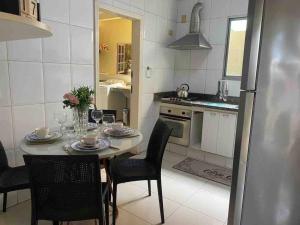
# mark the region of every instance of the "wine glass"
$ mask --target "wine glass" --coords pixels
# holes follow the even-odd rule
[[[60,130],[61,134],[63,134],[64,126],[64,125],[67,121],[67,114],[63,112],[57,112],[55,113],[54,114],[54,119],[57,121],[60,126]]]
[[[104,111],[100,110],[93,109],[91,112],[91,116],[94,121],[96,121],[97,127],[99,131],[99,122],[102,120],[103,116],[103,112]]]
[[[112,114],[104,114],[102,120],[103,125],[106,127],[111,127],[111,124],[115,123],[115,116]]]

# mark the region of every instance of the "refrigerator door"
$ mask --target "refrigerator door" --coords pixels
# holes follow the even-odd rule
[[[259,54],[260,50],[261,34],[262,24],[263,18],[264,0],[250,0],[249,3],[248,9],[247,24],[247,28],[245,42],[244,56],[243,63],[243,69],[241,81],[241,90],[256,90],[256,79],[258,68]]]
[[[235,146],[234,162],[233,167],[233,175],[231,192],[230,199],[230,203],[228,219],[228,225],[238,225],[240,224],[242,209],[243,198],[245,178],[247,161],[249,140],[251,128],[251,122],[255,96],[255,92],[251,92],[241,91],[240,96],[240,100],[243,104],[240,106],[238,118],[237,131]]]
[[[300,99],[300,28],[299,24],[300,18],[300,0],[265,0],[263,31],[260,62],[255,99],[255,107],[253,116],[246,175],[241,222],[242,225],[299,225],[300,221]]]

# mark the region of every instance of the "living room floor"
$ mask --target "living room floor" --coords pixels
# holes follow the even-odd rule
[[[165,225],[227,225],[227,220],[228,208],[229,204],[230,188],[226,186],[192,175],[180,171],[172,168],[177,163],[184,159],[185,157],[174,153],[166,152],[163,160],[162,179],[165,216],[166,220]],[[117,220],[117,225],[141,225],[160,224],[159,204],[157,195],[156,182],[152,180],[152,196],[148,198],[147,182],[135,182],[118,185],[118,198],[119,216]],[[30,225],[30,200],[10,208],[9,207],[6,213],[0,213],[0,225]],[[95,225],[94,221],[82,221],[80,222],[73,222],[69,225]],[[49,225],[53,223],[46,221],[40,221],[38,225]]]

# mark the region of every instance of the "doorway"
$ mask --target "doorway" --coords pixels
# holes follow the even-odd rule
[[[96,108],[106,110],[114,110],[116,113],[116,121],[121,121],[133,128],[139,128],[139,118],[140,96],[141,88],[139,79],[141,70],[140,65],[141,50],[140,46],[141,40],[141,20],[133,15],[128,15],[127,12],[123,12],[119,9],[99,4],[96,4],[95,11],[95,69],[96,73],[95,78],[95,86]]]

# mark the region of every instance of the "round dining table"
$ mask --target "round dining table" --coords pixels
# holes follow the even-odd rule
[[[71,141],[72,142],[72,138],[63,136],[61,139],[53,143],[33,144],[28,143],[26,140],[23,140],[20,145],[20,149],[26,154],[35,155],[72,155],[93,154],[97,154],[99,157],[99,159],[107,159],[128,152],[141,143],[143,139],[143,135],[137,130],[135,135],[131,137],[113,138],[115,137],[106,137],[111,141],[111,145],[108,149],[92,152],[76,152],[70,148]],[[73,141],[75,141],[75,138],[73,138]]]

